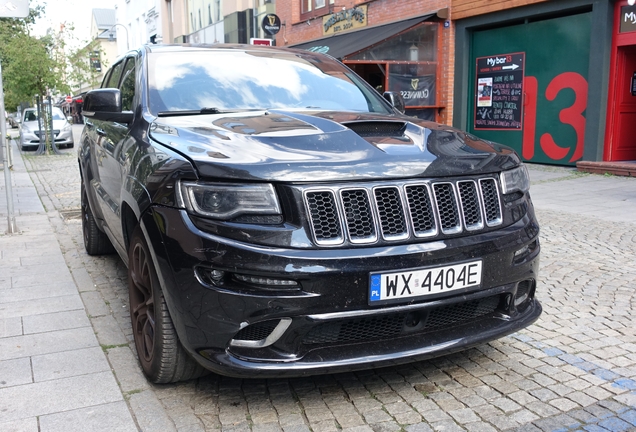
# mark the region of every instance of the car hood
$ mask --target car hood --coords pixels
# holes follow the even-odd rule
[[[519,156],[510,148],[484,140],[450,127],[420,120],[412,117],[343,112],[318,112],[270,110],[208,115],[163,117],[155,119],[150,126],[150,135],[152,139],[179,152],[193,161],[202,178],[222,178],[226,180],[238,180],[300,182],[365,180],[448,176],[491,173],[514,167],[520,163]]]

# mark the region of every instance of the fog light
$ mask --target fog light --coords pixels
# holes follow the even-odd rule
[[[525,246],[518,250],[514,253],[514,257],[516,258],[523,255],[528,251],[529,247],[530,246],[526,245]]]
[[[210,285],[219,286],[223,284],[225,277],[225,272],[221,270],[205,268],[200,267],[195,270],[195,274],[200,281],[205,284]]]
[[[235,274],[234,276],[236,280],[250,284],[261,285],[272,287],[297,287],[298,283],[292,280],[280,279],[269,278],[256,276]]]

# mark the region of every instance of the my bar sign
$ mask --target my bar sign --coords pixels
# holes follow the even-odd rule
[[[619,33],[627,32],[636,31],[636,6],[622,6],[621,9],[620,19],[621,17]]]

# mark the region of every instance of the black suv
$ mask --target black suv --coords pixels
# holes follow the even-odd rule
[[[92,255],[117,251],[129,268],[130,315],[141,367],[152,382],[162,383],[192,378],[211,370],[224,375],[246,377],[298,376],[399,364],[455,352],[512,333],[533,323],[542,311],[535,294],[539,263],[539,229],[530,199],[528,172],[513,150],[449,127],[400,114],[400,95],[388,91],[383,97],[339,61],[324,55],[299,50],[236,45],[187,46],[152,46],[128,53],[109,69],[101,88],[86,94],[83,114],[86,119],[79,152],[85,249]]]

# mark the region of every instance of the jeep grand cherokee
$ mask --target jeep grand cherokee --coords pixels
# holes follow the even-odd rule
[[[86,119],[79,152],[84,240],[89,255],[117,251],[128,267],[130,310],[135,343],[142,368],[151,381],[159,383],[190,379],[210,370],[225,375],[244,377],[299,376],[400,364],[447,354],[498,338],[532,324],[542,312],[535,295],[539,263],[539,230],[530,197],[528,173],[514,150],[452,128],[400,114],[400,95],[388,92],[382,96],[341,63],[328,56],[299,50],[235,45],[187,46],[146,46],[117,60],[105,77],[102,87],[86,94],[83,113]]]

